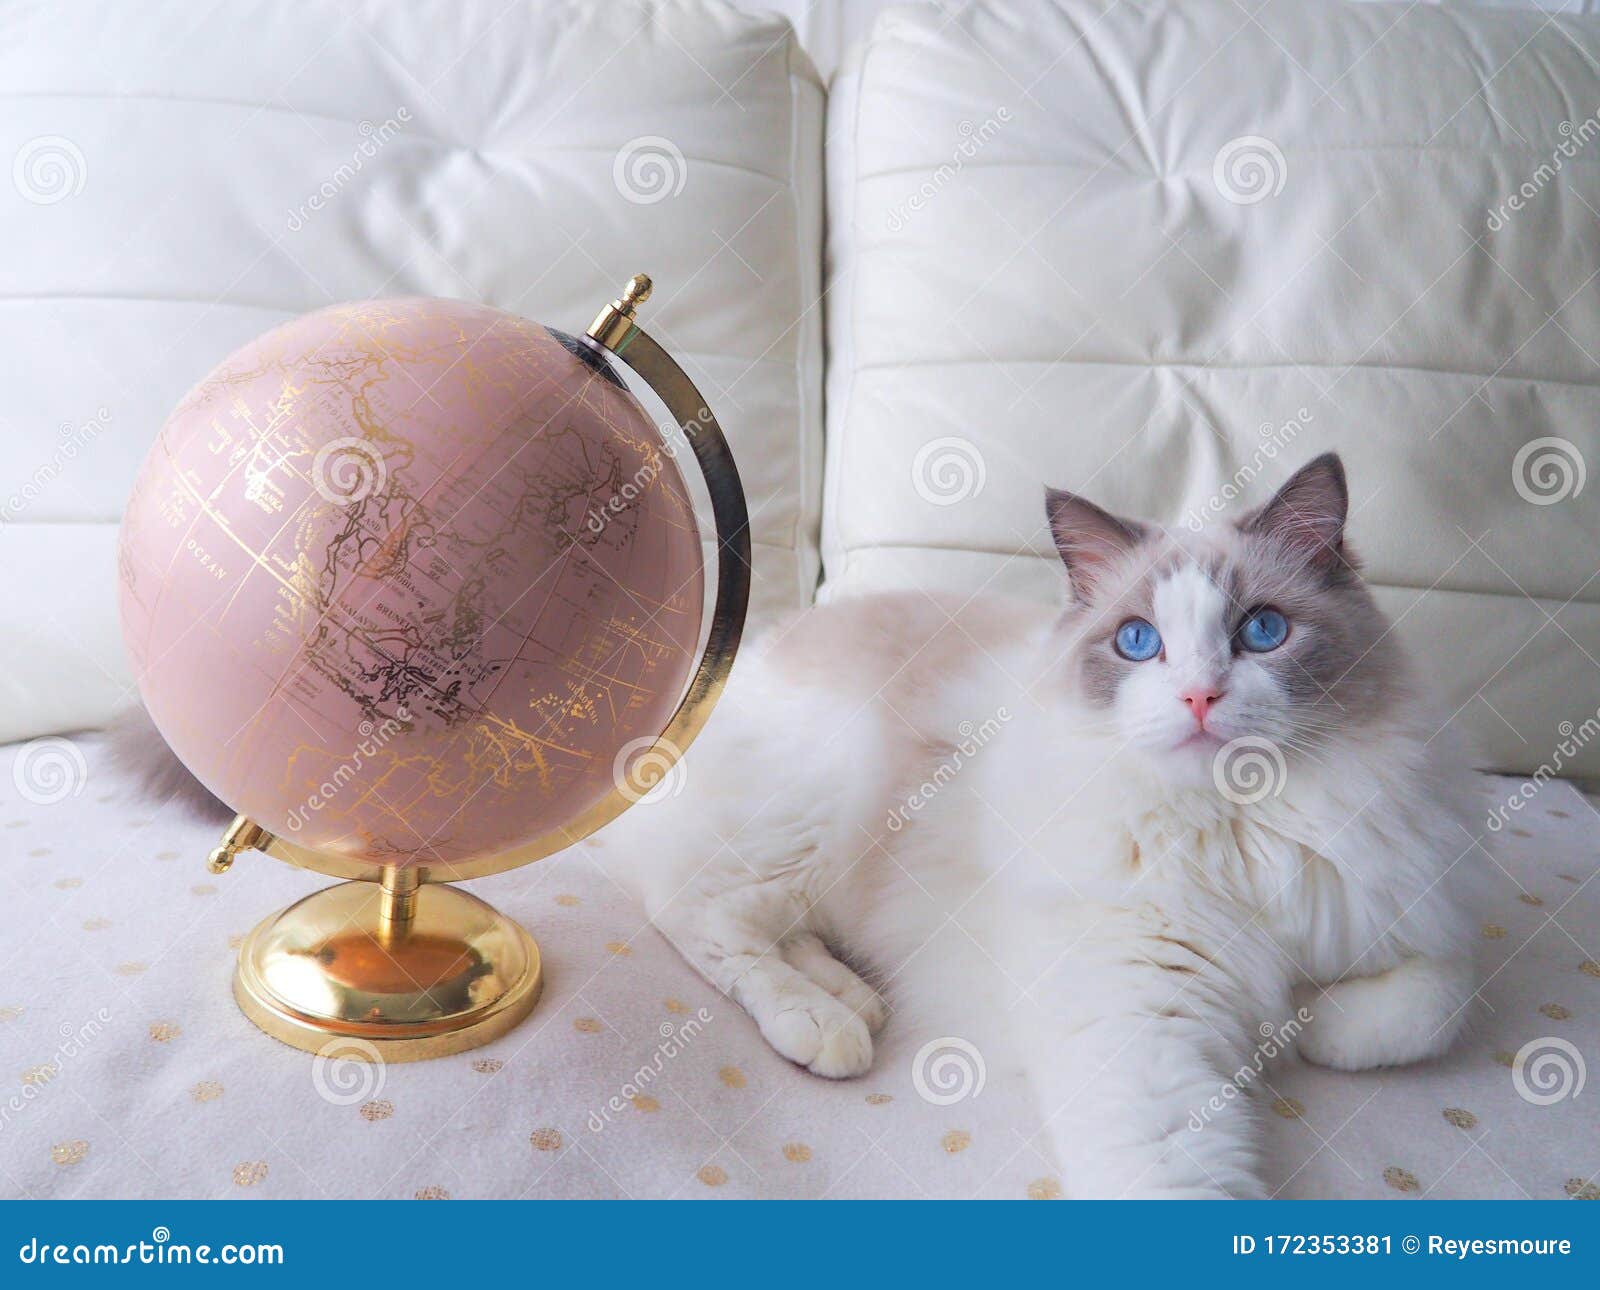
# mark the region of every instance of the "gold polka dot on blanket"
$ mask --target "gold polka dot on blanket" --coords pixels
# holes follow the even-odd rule
[[[1568,1008],[1558,1003],[1547,1003],[1540,1006],[1538,1011],[1545,1016],[1553,1020],[1566,1020],[1571,1018],[1572,1014]]]
[[[22,1072],[21,1081],[24,1086],[44,1087],[58,1072],[56,1068],[48,1063],[31,1067]]]
[[[661,1104],[656,1098],[647,1094],[636,1094],[630,1100],[632,1106],[640,1112],[651,1113],[659,1111]]]
[[[116,965],[113,970],[117,974],[123,976],[133,976],[141,974],[147,970],[147,965],[137,961],[131,961]]]
[[[1298,1119],[1303,1117],[1305,1108],[1297,1099],[1286,1097],[1280,1097],[1272,1103],[1272,1110],[1278,1115],[1286,1119]]]
[[[1585,959],[1579,966],[1579,971],[1592,977],[1600,978],[1600,962],[1590,959]]]
[[[554,1128],[540,1128],[533,1131],[530,1136],[530,1144],[536,1150],[544,1152],[558,1151],[562,1148],[563,1140],[560,1131]]]
[[[1515,1064],[1515,1053],[1508,1050],[1499,1050],[1494,1055],[1495,1063],[1511,1069]]]
[[[0,1022],[9,1022],[17,1020],[22,1014],[23,1010],[21,1007],[13,1006],[0,1007]]]
[[[893,1096],[886,1093],[873,1093],[866,1095],[865,1100],[867,1104],[875,1106],[887,1105],[893,1101]]]
[[[450,1200],[450,1193],[444,1187],[437,1185],[430,1185],[419,1189],[415,1194],[415,1199],[423,1201],[440,1200]]]
[[[369,1122],[377,1122],[391,1118],[394,1113],[393,1103],[387,1100],[375,1100],[364,1103],[361,1107],[359,1112],[362,1118]]]
[[[1555,818],[1564,819],[1569,818],[1569,814],[1566,812],[1557,808],[1549,808],[1548,814]]]
[[[1543,898],[1533,893],[1524,892],[1519,894],[1518,898],[1521,902],[1530,906],[1538,907],[1544,904]]]
[[[810,1161],[813,1155],[812,1149],[806,1143],[796,1142],[790,1142],[783,1146],[782,1153],[787,1160],[794,1163],[804,1163]]]
[[[55,881],[54,886],[60,890],[71,890],[79,888],[83,885],[83,879],[78,877],[65,877]]]
[[[682,1014],[689,1011],[688,1005],[676,998],[668,998],[665,1002],[666,1009],[669,1013],[676,1014]]]
[[[971,1135],[967,1130],[953,1129],[946,1132],[941,1139],[942,1150],[950,1154],[957,1154],[965,1150],[971,1143]]]
[[[1475,1126],[1478,1118],[1471,1112],[1461,1108],[1449,1107],[1442,1110],[1443,1117],[1451,1124],[1458,1128],[1469,1129]]]
[[[591,1034],[600,1032],[603,1027],[598,1018],[590,1017],[578,1017],[573,1024],[575,1029],[581,1033]]]
[[[697,1170],[697,1177],[701,1183],[708,1187],[720,1187],[728,1181],[728,1176],[725,1170],[714,1164],[708,1164]]]
[[[1564,1184],[1564,1189],[1569,1197],[1580,1200],[1600,1200],[1600,1186],[1580,1178],[1571,1178]]]
[[[235,933],[228,936],[227,941],[228,947],[232,949],[238,949],[242,944],[245,938],[244,934]]]
[[[89,1143],[82,1139],[66,1141],[53,1145],[50,1150],[51,1158],[57,1165],[68,1166],[80,1163],[85,1157],[89,1149]]]
[[[739,1089],[746,1086],[746,1077],[740,1068],[730,1065],[722,1067],[719,1071],[719,1079],[727,1087],[733,1089]]]
[[[216,894],[218,889],[214,884],[206,883],[200,883],[192,886],[190,890],[195,896],[207,896]]]
[[[1061,1184],[1056,1178],[1047,1176],[1031,1181],[1027,1187],[1027,1197],[1031,1200],[1060,1200],[1063,1194]]]
[[[1402,1192],[1416,1192],[1420,1190],[1419,1180],[1408,1170],[1395,1166],[1389,1166],[1383,1172],[1384,1181],[1395,1190]]]
[[[113,924],[108,918],[102,917],[96,917],[84,921],[82,925],[83,930],[91,932],[103,930],[110,928]]]
[[[472,1071],[482,1074],[494,1074],[503,1069],[504,1063],[502,1059],[494,1058],[481,1058],[474,1060],[471,1064]]]
[[[169,1042],[181,1034],[181,1027],[175,1023],[163,1021],[151,1023],[149,1030],[149,1037],[153,1042],[164,1043]]]
[[[30,850],[28,854],[30,858],[46,858],[53,854],[51,849],[47,847],[39,847]]]
[[[207,1080],[198,1083],[190,1089],[190,1096],[197,1103],[208,1103],[221,1097],[224,1092],[224,1087],[219,1081]]]
[[[1530,838],[1534,835],[1529,831],[1513,827],[1509,831],[1512,835],[1521,838]]]
[[[611,941],[606,944],[606,948],[608,952],[617,957],[626,957],[630,956],[632,951],[630,946],[625,942],[617,941]]]
[[[1492,923],[1484,923],[1481,929],[1483,938],[1493,940],[1503,939],[1508,935],[1507,930],[1504,926]]]
[[[236,1165],[232,1172],[232,1178],[235,1185],[246,1188],[256,1186],[268,1176],[269,1168],[265,1161],[246,1161]]]
[[[180,858],[180,853],[173,850],[164,850],[156,854],[154,858],[159,861],[172,861]]]
[[[557,904],[564,907],[577,907],[581,902],[579,897],[570,893],[560,893],[554,899]]]

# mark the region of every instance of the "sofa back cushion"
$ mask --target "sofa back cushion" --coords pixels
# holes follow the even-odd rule
[[[636,270],[657,281],[642,321],[700,383],[735,445],[753,513],[757,613],[804,603],[814,591],[820,466],[821,85],[782,19],[747,15],[714,0],[602,5],[583,2],[265,0],[213,10],[182,0],[68,6],[22,0],[0,14],[0,76],[7,102],[0,139],[0,340],[8,376],[0,422],[0,566],[11,609],[0,618],[0,740],[96,723],[131,697],[115,616],[113,539],[132,476],[170,408],[223,355],[282,320],[339,300],[430,294],[479,300],[578,333]]]
[[[876,588],[1006,589],[1050,599],[1066,593],[1041,506],[1047,481],[1145,519],[1176,523],[1263,498],[1294,466],[1331,447],[1344,455],[1353,488],[1352,542],[1410,651],[1492,767],[1529,771],[1558,757],[1565,773],[1600,774],[1600,741],[1563,756],[1557,746],[1600,699],[1600,485],[1583,479],[1600,468],[1600,310],[1600,120],[1593,94],[1600,22],[1505,10],[1197,0],[1107,6],[1067,0],[888,13],[832,86],[829,127],[830,283],[829,457],[824,500],[825,597]]]

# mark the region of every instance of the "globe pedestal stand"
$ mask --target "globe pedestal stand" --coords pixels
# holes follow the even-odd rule
[[[512,850],[446,864],[419,856],[403,866],[322,853],[289,843],[242,815],[234,820],[208,862],[213,873],[226,873],[241,852],[256,850],[305,869],[350,880],[314,893],[260,923],[242,943],[233,988],[240,1009],[263,1031],[299,1049],[347,1059],[410,1061],[466,1051],[500,1037],[529,1015],[542,990],[539,947],[522,927],[450,882],[507,871],[563,850],[619,815],[641,797],[618,782],[615,790],[547,834]],[[664,773],[695,739],[727,681],[748,603],[751,551],[745,497],[719,424],[690,378],[636,322],[636,308],[650,296],[650,280],[640,274],[598,315],[581,341],[599,358],[618,357],[646,382],[670,412],[704,477],[718,538],[716,599],[701,656],[684,696],[647,756]]]
[[[449,884],[420,884],[414,869],[387,867],[380,882],[351,881],[316,892],[261,922],[242,943],[233,986],[236,1000],[247,1017],[268,1034],[302,1050],[389,1062],[411,1061],[457,1053],[488,1043],[516,1026],[533,1008],[543,988],[538,945],[522,927],[473,895]]]

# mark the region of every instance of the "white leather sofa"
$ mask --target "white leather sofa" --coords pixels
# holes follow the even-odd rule
[[[701,383],[730,433],[752,503],[757,617],[875,588],[1005,589],[1048,601],[1063,593],[1039,501],[1046,481],[1147,518],[1176,521],[1236,488],[1246,502],[1325,447],[1345,454],[1355,492],[1353,539],[1401,635],[1493,771],[1600,776],[1600,745],[1577,737],[1600,702],[1600,448],[1600,22],[1580,2],[1522,6],[1008,0],[957,6],[790,2],[831,78],[784,19],[711,1],[257,0],[223,7],[16,0],[1,7],[0,351],[8,357],[0,424],[0,741],[92,728],[132,698],[115,625],[113,540],[128,483],[168,408],[214,361],[271,324],[335,300],[384,294],[459,295],[577,328],[636,270],[657,280],[646,323]],[[113,996],[131,1035],[81,1059],[86,1087],[124,1061],[138,1076],[102,1111],[141,1158],[162,1155],[152,1124],[212,1153],[178,1182],[159,1165],[96,1171],[116,1140],[58,1108],[23,1120],[13,1189],[32,1194],[223,1193],[310,1127],[221,1146],[207,1086],[254,1087],[256,1041],[223,999],[227,941],[304,878],[257,869],[218,893],[160,871],[129,880],[129,821],[114,774],[91,754],[93,793],[38,810],[7,797],[0,846],[36,858],[18,892],[34,928],[92,936],[62,998]],[[1596,1046],[1595,853],[1583,798],[1555,785],[1530,810],[1492,942],[1517,999],[1440,1086],[1413,1072],[1386,1083],[1399,1110],[1350,1129],[1371,1151],[1327,1149],[1335,1126],[1369,1086],[1307,1071],[1322,1119],[1282,1092],[1286,1194],[1404,1194],[1554,1194],[1600,1169],[1592,1120],[1563,1106],[1531,1119],[1490,1055],[1519,1047],[1530,1024]],[[711,1139],[607,1154],[620,1133],[532,1179],[527,1132],[582,1123],[581,1111],[538,1075],[475,1102],[464,1135],[501,1115],[522,1126],[517,1156],[394,1171],[369,1140],[316,1179],[283,1165],[259,1194],[479,1194],[716,1191],[691,1156],[749,1194],[1048,1194],[1049,1161],[963,1152],[908,1119],[894,1167],[830,1153],[834,1174],[735,1167],[737,1109],[710,1111]],[[557,894],[574,895],[554,947],[576,970],[552,987],[539,1061],[594,1061],[581,1019],[647,1034],[667,988],[718,1004],[571,858],[501,882],[497,900],[542,928]],[[863,1101],[788,1072],[729,1014],[723,1057],[786,1095],[770,1147]],[[184,1006],[216,1044],[179,1074],[157,1029]],[[1465,1089],[1501,1113],[1492,1151],[1461,1138]],[[417,1101],[451,1124],[447,1085],[407,1069]],[[0,1027],[54,1017],[50,1004],[0,995]],[[189,824],[160,815],[161,854],[205,849]],[[292,1089],[261,1085],[255,1116],[303,1113]],[[706,1098],[741,1088],[706,1049]],[[600,949],[608,932],[639,948],[630,965]],[[528,1096],[551,1101],[544,1119],[517,1121]],[[423,1160],[459,1150],[423,1133]],[[485,1079],[461,1058],[449,1079]]]

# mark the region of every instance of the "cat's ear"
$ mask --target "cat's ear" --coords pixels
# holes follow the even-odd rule
[[[1146,536],[1145,525],[1117,517],[1076,494],[1046,487],[1046,511],[1055,545],[1067,569],[1075,599],[1082,603],[1088,598],[1096,581],[1111,561],[1132,549]]]
[[[1348,511],[1348,491],[1344,469],[1338,454],[1330,452],[1317,457],[1298,470],[1266,504],[1242,518],[1238,525],[1243,532],[1274,538],[1289,547],[1315,568],[1330,569],[1349,562],[1344,547],[1344,532]]]

